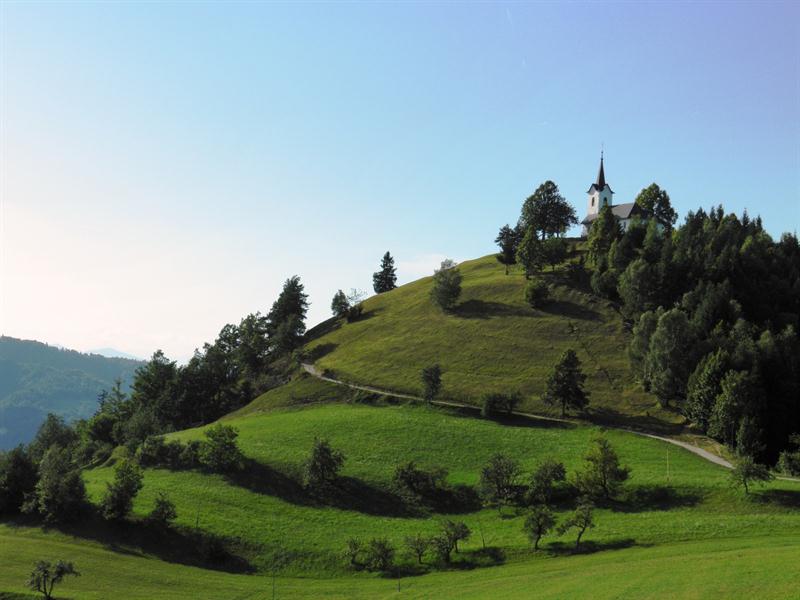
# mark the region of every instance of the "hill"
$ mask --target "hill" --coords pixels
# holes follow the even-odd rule
[[[518,267],[505,276],[503,268],[492,255],[459,264],[463,279],[460,302],[451,315],[442,311],[430,300],[431,276],[365,300],[363,318],[350,324],[330,320],[309,332],[308,352],[318,368],[326,370],[339,379],[405,393],[421,394],[420,370],[437,362],[443,369],[443,397],[477,405],[485,392],[521,392],[524,398],[520,409],[552,415],[554,411],[540,400],[548,374],[564,349],[575,349],[588,376],[586,386],[591,395],[588,416],[596,421],[674,432],[680,430],[681,416],[660,409],[656,400],[635,381],[626,353],[630,334],[614,305],[593,295],[586,281],[576,280],[567,275],[567,263],[542,275],[552,287],[553,301],[541,310],[532,310],[524,300],[525,277]],[[570,261],[579,259],[577,250]]]
[[[96,408],[98,394],[104,389],[110,389],[116,379],[120,377],[126,385],[131,381],[134,372],[143,362],[120,358],[109,358],[94,354],[86,354],[71,350],[57,348],[40,342],[1,336],[0,341],[0,449],[12,447],[20,443],[29,441],[48,412],[53,412],[70,419],[90,416]]]
[[[271,588],[270,574],[277,568],[277,596],[354,598],[391,597],[526,597],[534,584],[540,597],[661,597],[667,595],[725,598],[758,585],[760,597],[785,597],[793,583],[787,575],[800,531],[800,483],[777,480],[748,498],[730,487],[726,470],[683,450],[646,437],[618,431],[604,432],[632,471],[622,499],[596,511],[597,526],[586,534],[585,553],[571,555],[572,536],[549,535],[538,554],[533,553],[522,530],[524,511],[487,509],[467,501],[450,509],[413,510],[396,497],[390,482],[395,465],[413,459],[423,466],[440,466],[448,470],[447,482],[455,489],[469,489],[477,483],[482,465],[497,451],[516,458],[527,474],[540,459],[556,455],[574,473],[591,439],[603,430],[597,426],[519,421],[498,422],[411,404],[390,405],[361,396],[352,397],[341,387],[303,376],[261,397],[254,405],[224,420],[239,429],[239,443],[248,461],[244,472],[227,477],[195,470],[146,469],[144,487],[133,506],[136,519],[147,515],[159,491],[167,491],[179,510],[176,535],[148,540],[145,521],[127,528],[98,522],[41,530],[22,519],[0,527],[0,590],[21,591],[28,565],[39,557],[74,559],[85,576],[64,585],[63,593],[73,598],[95,598],[113,594],[126,598],[257,597]],[[419,570],[401,551],[397,558],[408,570],[400,583],[366,573],[350,571],[341,555],[347,537],[386,537],[401,550],[405,535],[435,533],[442,518],[462,519],[473,532],[449,570],[433,569],[428,558]],[[335,494],[323,499],[312,497],[298,484],[299,472],[315,436],[326,437],[348,457]],[[238,566],[214,567],[197,562],[192,536],[199,532],[225,540],[226,549],[241,559]],[[92,500],[98,501],[112,475],[111,465],[84,472]],[[175,440],[201,439],[204,427],[171,434]],[[574,500],[566,498],[554,508],[560,521],[572,510]],[[742,578],[758,565],[759,574]]]

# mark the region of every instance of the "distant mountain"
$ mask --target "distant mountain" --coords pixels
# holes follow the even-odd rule
[[[92,349],[87,352],[90,354],[95,354],[103,356],[109,358],[123,358],[138,361],[143,360],[139,357],[110,347],[102,347],[104,348]]]
[[[117,357],[111,358],[95,354],[86,354],[49,345],[40,342],[0,336],[0,449],[12,447],[17,444],[29,441],[48,412],[53,412],[70,419],[89,417],[97,407],[97,398],[102,389],[109,389],[119,377],[127,388],[135,371],[143,361]]]

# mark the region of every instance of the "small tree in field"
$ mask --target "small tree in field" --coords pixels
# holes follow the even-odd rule
[[[550,237],[542,242],[541,249],[543,260],[550,265],[552,270],[555,271],[556,266],[564,261],[567,255],[568,247],[566,240],[558,237]]]
[[[358,558],[362,550],[363,545],[360,539],[351,536],[346,542],[346,546],[344,554],[350,566],[356,566],[358,563]]]
[[[431,539],[421,534],[417,534],[413,536],[409,536],[405,538],[405,544],[410,554],[414,556],[418,560],[418,564],[422,564],[424,555],[427,553],[431,545]]]
[[[338,318],[345,317],[348,313],[350,306],[347,297],[341,289],[337,291],[332,300],[331,306],[331,310],[334,316]]]
[[[205,431],[205,440],[200,449],[200,462],[211,471],[222,473],[232,472],[241,467],[244,458],[237,444],[238,431],[233,427],[218,423]]]
[[[585,456],[586,466],[584,470],[578,473],[576,480],[576,485],[580,491],[590,497],[608,500],[616,495],[624,482],[628,477],[631,470],[627,467],[620,466],[618,456],[608,440],[602,437],[596,437]]]
[[[749,456],[743,456],[735,464],[731,472],[731,484],[743,486],[746,494],[749,494],[749,486],[756,484],[761,484],[766,483],[774,479],[774,477],[767,467],[757,463]]]
[[[576,543],[575,547],[578,548],[582,537],[587,529],[594,528],[593,511],[594,507],[589,501],[582,501],[571,516],[565,521],[561,525],[558,530],[560,535],[562,535],[571,529],[575,529],[577,533]]]
[[[555,484],[564,481],[566,477],[566,470],[563,464],[551,458],[548,458],[541,462],[534,471],[531,480],[528,496],[529,502],[536,503],[549,504],[553,495]]]
[[[164,491],[160,491],[156,498],[155,505],[148,517],[151,522],[159,524],[166,527],[170,525],[172,521],[177,518],[177,512],[174,503],[172,502]]]
[[[500,248],[500,252],[496,256],[497,260],[505,266],[505,274],[508,275],[509,271],[509,266],[516,264],[516,252],[519,239],[518,233],[516,229],[512,229],[509,225],[504,225],[500,230],[495,240]]]
[[[533,544],[534,550],[538,550],[540,539],[552,529],[555,524],[555,519],[551,510],[546,505],[538,505],[532,509],[531,513],[527,517],[524,523],[523,529]]]
[[[497,505],[499,511],[503,505],[512,501],[516,493],[516,486],[520,471],[518,463],[509,457],[496,453],[482,470],[479,485],[480,492],[487,503]]]
[[[562,355],[548,378],[546,391],[542,398],[548,405],[560,405],[562,417],[566,416],[566,408],[581,410],[588,405],[588,394],[583,388],[586,377],[581,370],[580,362],[574,350],[568,349]]]
[[[373,285],[374,291],[378,294],[393,290],[396,286],[396,269],[394,265],[394,259],[388,251],[384,255],[381,261],[380,270],[373,274]]]
[[[30,575],[28,583],[28,587],[34,591],[41,593],[46,600],[51,600],[53,597],[52,593],[55,586],[63,581],[66,576],[79,576],[80,574],[74,567],[73,563],[60,560],[54,565],[48,561],[38,561]]]
[[[471,535],[471,531],[467,525],[464,522],[448,520],[442,521],[442,531],[441,535],[448,539],[456,553],[459,553],[458,542],[467,540]]]
[[[536,233],[532,228],[528,228],[518,245],[517,249],[516,260],[522,265],[527,280],[533,273],[541,268],[544,259],[542,254],[541,243],[538,239]]]
[[[320,488],[330,484],[336,480],[338,473],[343,465],[345,460],[345,455],[340,451],[333,449],[328,441],[324,439],[315,438],[311,454],[305,465],[304,478],[304,482],[307,487],[314,488]]]
[[[531,279],[525,287],[524,293],[526,302],[533,308],[539,308],[547,304],[550,298],[550,291],[548,285],[542,280],[538,278]]]
[[[450,311],[455,307],[461,292],[461,288],[462,276],[455,262],[447,258],[434,273],[433,280],[433,286],[431,290],[431,297],[436,304],[444,311]]]
[[[421,376],[423,387],[423,398],[430,403],[439,393],[441,389],[441,376],[442,372],[440,367],[437,363],[422,369]]]
[[[373,571],[379,571],[384,572],[390,570],[393,565],[395,550],[393,545],[386,538],[373,538],[369,543],[366,549],[366,564],[369,569]]]
[[[114,481],[107,484],[107,489],[102,501],[102,510],[104,518],[116,520],[124,519],[131,511],[134,499],[143,486],[143,477],[141,469],[133,460],[122,460],[115,469]]]

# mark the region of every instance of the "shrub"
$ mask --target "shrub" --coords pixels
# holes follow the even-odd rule
[[[206,439],[200,448],[199,458],[202,465],[214,472],[225,473],[231,472],[240,468],[244,458],[237,444],[238,431],[233,427],[218,423],[205,431]]]
[[[417,558],[418,564],[423,564],[423,557],[431,546],[431,538],[418,534],[412,536],[407,536],[405,539],[405,544],[410,554]]]
[[[131,511],[134,499],[143,486],[143,477],[140,467],[134,462],[126,459],[119,463],[115,469],[114,481],[107,484],[107,489],[101,503],[103,518],[117,520],[124,519]]]
[[[337,477],[339,472],[345,461],[345,455],[341,452],[332,448],[328,440],[325,439],[315,438],[311,454],[305,465],[304,472],[304,482],[307,487],[316,488],[320,488],[332,483]]]
[[[423,385],[423,397],[427,402],[431,402],[439,393],[441,389],[441,376],[442,372],[440,367],[438,364],[434,364],[421,370],[421,378]]]
[[[423,469],[418,468],[415,462],[411,461],[397,466],[393,476],[393,485],[396,491],[407,501],[418,503],[424,500],[431,500],[447,489],[446,482],[447,472],[444,468],[435,467],[427,471]]]
[[[534,278],[529,281],[525,288],[525,301],[533,308],[539,308],[545,305],[549,301],[550,295],[549,287],[542,279]]]
[[[521,395],[518,393],[509,394],[493,393],[484,395],[481,413],[484,417],[491,417],[496,415],[502,411],[508,416],[512,414],[517,405],[521,402]]]
[[[461,287],[462,277],[455,263],[448,259],[441,263],[440,269],[436,270],[433,279],[433,286],[431,290],[431,298],[442,310],[449,311],[455,307],[461,292]]]
[[[192,440],[181,446],[179,456],[179,465],[185,468],[191,468],[199,466],[201,464],[200,455],[203,442],[196,440]]]
[[[75,519],[86,505],[86,493],[84,483],[79,470],[72,463],[67,449],[56,446],[52,446],[44,455],[39,466],[39,480],[36,484],[33,494],[29,495],[23,505],[23,512],[37,512],[43,516],[47,522],[64,522]]]
[[[177,512],[174,503],[170,500],[165,492],[160,491],[156,498],[154,507],[148,517],[150,521],[167,527],[177,516]]]
[[[358,563],[358,559],[362,549],[362,543],[359,538],[351,537],[346,542],[346,547],[344,553],[346,559],[347,559],[350,566],[356,566]]]
[[[394,546],[385,538],[374,538],[369,541],[366,549],[365,560],[367,568],[373,571],[387,572],[392,568],[395,554]]]

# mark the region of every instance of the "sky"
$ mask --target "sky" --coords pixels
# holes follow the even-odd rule
[[[445,257],[462,260],[490,254],[498,227],[517,220],[522,202],[545,180],[554,180],[582,218],[603,147],[606,177],[620,203],[654,181],[667,190],[682,220],[687,211],[722,203],[728,211],[760,214],[769,233],[797,232],[800,221],[800,3],[739,2],[663,3],[454,3],[12,2],[0,1],[0,333],[84,350],[110,346],[145,358],[158,348],[180,361],[247,313],[268,311],[286,278],[298,274],[310,296],[309,324],[326,319],[337,288],[371,290],[371,276],[386,249],[396,257],[400,283],[426,275]]]

